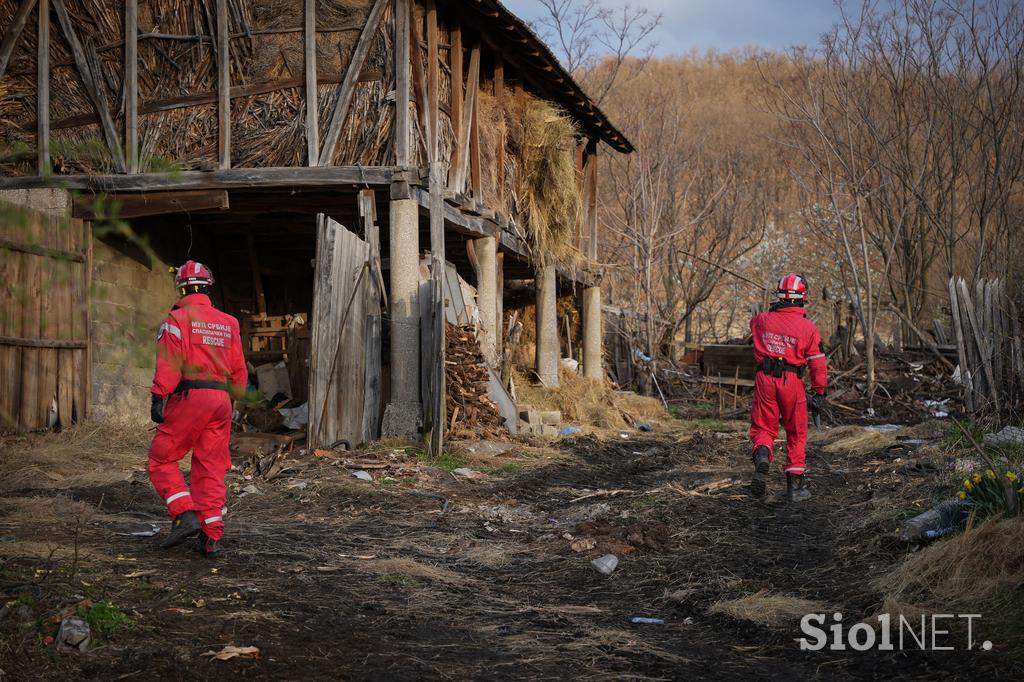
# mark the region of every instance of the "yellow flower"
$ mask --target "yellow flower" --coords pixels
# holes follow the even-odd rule
[[[991,469],[986,469],[986,474],[990,480],[995,480],[996,478],[995,472]]]
[[[965,491],[960,491],[958,495],[959,499],[961,500],[965,500],[967,496]]]
[[[964,487],[967,491],[971,491],[973,488],[973,486],[970,479],[965,479],[964,482]]]
[[[1006,472],[1006,474],[1007,479],[1011,482],[1011,483],[1017,481],[1018,477],[1014,472],[1010,471]]]
[[[982,481],[982,477],[980,473],[975,473],[972,478],[973,482],[975,483],[979,483]]]

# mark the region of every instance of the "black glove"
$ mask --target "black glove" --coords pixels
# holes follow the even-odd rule
[[[165,398],[155,395],[151,395],[151,420],[157,424],[162,424],[165,420],[164,414],[165,402]]]
[[[809,402],[812,412],[819,414],[821,414],[825,407],[826,403],[826,399],[824,394],[813,393],[810,397]]]

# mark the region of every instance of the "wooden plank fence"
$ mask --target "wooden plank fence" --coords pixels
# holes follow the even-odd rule
[[[0,432],[27,431],[69,425],[86,415],[89,396],[89,332],[88,297],[91,262],[91,237],[83,221],[56,217],[0,203],[0,285],[4,289],[0,305]]]
[[[1024,357],[1022,346],[1020,319],[1016,305],[1006,294],[1005,284],[998,279],[977,281],[972,289],[963,278],[949,280],[948,286],[953,326],[966,408],[970,411],[1002,410],[1013,406],[1020,398],[1024,389]]]

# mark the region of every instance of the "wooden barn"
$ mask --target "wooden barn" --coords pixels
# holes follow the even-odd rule
[[[445,335],[449,323],[474,325],[482,359],[496,371],[506,355],[513,307],[536,305],[536,376],[554,386],[567,332],[586,375],[603,378],[597,239],[597,161],[600,148],[629,154],[630,145],[528,27],[494,0],[0,0],[0,281],[0,430],[27,430],[64,426],[84,417],[146,416],[155,331],[175,297],[167,267],[190,258],[208,263],[217,278],[214,304],[241,319],[248,362],[264,393],[279,392],[308,405],[310,446],[425,433],[438,449],[445,424]],[[581,331],[566,332],[556,314],[558,298],[568,296],[582,309]]]

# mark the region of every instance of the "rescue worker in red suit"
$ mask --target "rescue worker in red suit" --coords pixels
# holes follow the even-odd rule
[[[170,535],[161,545],[166,548],[178,545],[197,535],[197,549],[204,557],[217,553],[224,532],[223,513],[226,497],[225,476],[231,465],[229,443],[232,415],[232,398],[244,395],[247,373],[237,319],[213,308],[208,292],[215,279],[205,265],[190,260],[176,270],[175,282],[180,298],[159,329],[155,377],[153,381],[151,416],[158,426],[149,451],[149,470],[151,482],[164,501],[173,520]],[[179,461],[192,449],[190,490],[179,467]]]
[[[772,458],[773,447],[781,421],[786,433],[786,461],[787,489],[790,502],[807,500],[811,495],[804,482],[806,445],[808,430],[808,400],[803,379],[804,372],[809,370],[812,392],[810,399],[811,409],[817,413],[824,407],[827,378],[826,358],[821,349],[820,334],[814,323],[807,319],[804,307],[807,293],[806,281],[799,274],[788,274],[779,281],[776,292],[777,301],[768,312],[760,313],[750,321],[757,370],[749,436],[752,443],[754,472],[751,489],[756,496],[764,496],[766,489],[766,478]]]

